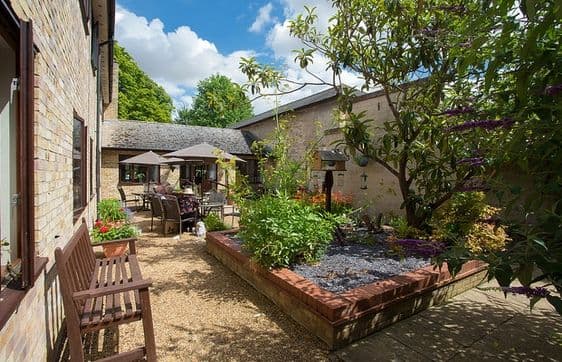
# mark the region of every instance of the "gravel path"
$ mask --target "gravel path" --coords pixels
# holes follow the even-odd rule
[[[167,237],[154,233],[144,232],[137,243],[138,255],[144,277],[152,277],[155,286],[151,289],[151,300],[159,361],[301,361],[324,361],[328,359],[328,353],[322,343],[280,311],[276,306],[206,252],[204,241],[186,233],[181,238]],[[142,323],[133,323],[119,327],[119,345],[122,352],[143,343]],[[136,220],[144,231],[149,230],[150,219],[137,216]]]

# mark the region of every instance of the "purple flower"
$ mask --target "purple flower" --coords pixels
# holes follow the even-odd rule
[[[445,248],[445,244],[438,242],[416,239],[400,239],[393,241],[397,244],[404,248],[407,253],[412,254],[418,255],[424,257],[433,257],[438,255],[443,252]]]
[[[489,130],[495,129],[500,127],[508,129],[514,124],[514,119],[507,117],[500,120],[485,120],[469,121],[459,125],[449,127],[445,129],[446,132],[450,132],[461,131],[478,128]]]
[[[562,84],[557,84],[555,85],[547,86],[545,89],[545,94],[549,96],[554,96],[561,92],[562,92]]]
[[[469,107],[459,107],[443,111],[442,113],[438,114],[439,115],[456,116],[461,114],[472,113],[476,110],[472,107],[468,106]]]
[[[525,286],[519,287],[502,287],[501,289],[506,293],[525,295],[529,298],[535,297],[539,297],[544,298],[550,295],[550,291],[543,287],[539,287],[533,288]]]
[[[482,157],[472,157],[470,158],[464,158],[457,161],[457,164],[466,164],[473,167],[480,166],[484,164],[485,163],[485,159]]]

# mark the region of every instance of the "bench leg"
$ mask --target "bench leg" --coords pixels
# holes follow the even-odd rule
[[[83,347],[82,340],[82,336],[79,329],[71,328],[67,329],[69,343],[70,355],[72,361],[82,362],[85,360]]]
[[[139,291],[140,301],[143,309],[142,312],[142,320],[144,333],[145,345],[147,356],[147,361],[156,361],[156,349],[154,332],[150,301],[149,293],[149,289],[143,289]]]

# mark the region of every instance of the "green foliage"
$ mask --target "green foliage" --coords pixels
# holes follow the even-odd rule
[[[409,225],[406,219],[400,215],[396,217],[392,217],[388,222],[389,226],[393,228],[397,238],[400,239],[413,239],[422,237],[424,234],[423,232]]]
[[[130,238],[138,236],[139,232],[137,228],[131,225],[126,223],[122,224],[101,223],[95,225],[92,231],[93,244],[100,243],[103,241],[107,241],[114,240]]]
[[[220,231],[225,230],[228,228],[227,227],[223,222],[218,215],[214,213],[211,213],[205,217],[204,221],[206,228],[207,231]]]
[[[241,209],[240,230],[240,235],[244,242],[244,248],[251,253],[254,260],[267,267],[285,267],[300,262],[313,262],[321,256],[332,239],[332,232],[338,220],[328,219],[311,206],[285,196],[264,195],[260,199],[247,201],[245,207]]]
[[[447,243],[459,245],[464,247],[474,254],[488,252],[496,252],[502,250],[505,246],[508,239],[505,229],[501,226],[496,226],[494,218],[499,213],[500,209],[488,205],[485,200],[485,194],[482,192],[468,192],[456,194],[434,214],[430,224],[433,230],[433,238]]]
[[[178,110],[178,114],[175,122],[185,124],[203,126],[218,127],[223,128],[235,123],[249,118],[253,116],[253,109],[249,100],[240,86],[229,78],[223,75],[216,74],[199,82],[197,87],[198,93],[194,99],[193,107],[190,109],[184,107]]]
[[[121,221],[126,220],[127,216],[124,209],[121,205],[120,201],[116,199],[104,199],[99,202],[97,207],[98,213],[98,219],[105,221]]]
[[[296,195],[297,191],[305,185],[308,179],[308,167],[316,142],[311,142],[308,147],[298,159],[291,155],[292,141],[292,137],[289,132],[289,119],[283,119],[278,121],[277,126],[271,136],[261,141],[255,142],[253,145],[254,151],[259,157],[260,172],[263,176],[265,192],[267,193],[280,195],[286,197],[292,197]]]
[[[172,101],[170,97],[161,86],[156,83],[143,71],[139,67],[131,56],[127,53],[125,49],[117,44],[114,47],[115,60],[119,65],[119,92],[118,115],[119,119],[126,119],[143,121],[162,122],[171,122],[171,114],[173,107]]]

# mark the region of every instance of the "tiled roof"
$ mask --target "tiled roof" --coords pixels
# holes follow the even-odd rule
[[[250,132],[233,129],[229,129],[195,126],[189,126],[177,124],[123,120],[105,120],[102,124],[102,148],[144,150],[165,151],[169,152],[196,145],[205,142],[221,149],[229,153],[240,155],[251,155],[251,143],[256,139]]]

